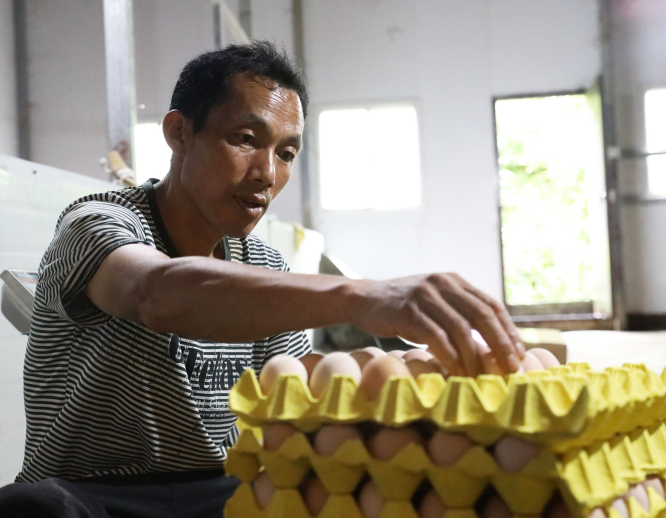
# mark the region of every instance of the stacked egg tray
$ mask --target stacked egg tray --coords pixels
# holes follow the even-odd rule
[[[319,399],[315,399],[299,376],[282,373],[268,395],[263,395],[253,370],[246,371],[230,393],[230,408],[247,424],[258,428],[274,422],[286,422],[300,430],[274,451],[266,451],[250,428],[243,431],[235,447],[229,451],[226,470],[243,482],[225,507],[226,518],[310,518],[297,487],[312,470],[330,494],[319,518],[364,518],[352,495],[361,481],[370,476],[386,501],[379,518],[418,518],[410,499],[425,481],[433,486],[446,506],[444,518],[476,518],[475,504],[490,487],[499,494],[515,517],[540,517],[555,494],[560,493],[572,517],[583,518],[599,507],[608,518],[625,518],[610,504],[646,478],[654,475],[663,480],[666,475],[666,370],[660,377],[642,365],[628,364],[598,372],[581,363],[508,376],[484,375],[475,378],[451,377],[446,380],[439,374],[423,374],[417,378],[389,378],[376,401],[368,401],[351,378],[334,375]],[[476,442],[453,466],[435,466],[422,446],[411,443],[387,462],[373,459],[360,439],[348,440],[330,457],[316,454],[306,436],[326,424],[353,424],[366,422],[399,428],[413,423],[465,434]],[[508,434],[542,446],[540,453],[517,473],[503,472],[489,451],[497,440]],[[626,499],[629,518],[666,517],[666,501],[652,488],[648,486],[649,512],[632,497]],[[277,488],[266,509],[260,509],[255,501],[251,484],[264,469]]]

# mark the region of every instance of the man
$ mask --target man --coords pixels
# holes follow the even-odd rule
[[[26,453],[19,482],[0,492],[0,514],[38,509],[41,516],[217,516],[236,483],[222,472],[227,449],[237,438],[234,416],[228,411],[228,391],[245,368],[259,369],[268,358],[281,352],[300,357],[311,350],[301,329],[349,322],[379,336],[397,336],[428,345],[452,373],[480,373],[479,352],[469,330],[479,329],[505,371],[515,371],[524,352],[504,307],[451,273],[378,281],[289,274],[281,255],[250,233],[290,178],[293,162],[300,151],[308,100],[303,82],[284,56],[268,43],[257,42],[200,55],[185,66],[175,87],[170,110],[163,120],[164,135],[173,152],[171,169],[163,181],[83,198],[72,203],[60,217],[54,239],[42,260],[24,374],[27,427]],[[349,146],[364,144],[350,127]]]

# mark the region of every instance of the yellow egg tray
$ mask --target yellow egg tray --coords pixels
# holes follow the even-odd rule
[[[575,363],[546,370],[506,376],[482,375],[477,378],[451,377],[446,380],[439,374],[422,374],[415,380],[410,377],[391,377],[385,384],[377,401],[368,401],[350,376],[333,375],[320,399],[314,398],[301,378],[290,374],[281,374],[268,395],[262,393],[254,371],[247,369],[230,393],[230,407],[237,415],[252,426],[262,426],[268,422],[285,421],[306,432],[315,430],[327,423],[350,423],[372,421],[389,426],[400,426],[423,419],[432,422],[441,428],[464,432],[478,442],[490,444],[508,432],[527,438],[531,441],[549,445],[552,450],[560,452],[581,446],[666,419],[666,369],[661,377],[642,365],[629,364],[600,371],[592,371],[587,363]]]
[[[372,458],[360,439],[346,441],[332,456],[320,456],[314,452],[305,435],[301,433],[290,436],[277,451],[265,451],[250,430],[244,431],[229,455],[226,466],[227,472],[237,477],[244,483],[228,504],[226,517],[295,518],[308,516],[297,489],[311,469],[319,477],[331,496],[320,517],[335,516],[360,516],[350,495],[368,473],[388,503],[381,518],[416,515],[409,500],[426,478],[440,496],[449,510],[445,516],[474,517],[473,506],[488,487],[492,485],[516,516],[531,517],[540,516],[556,491],[560,492],[574,517],[585,518],[594,507],[605,507],[609,518],[621,518],[610,506],[611,502],[626,493],[630,485],[642,481],[649,475],[666,475],[666,424],[659,423],[582,448],[558,455],[545,448],[517,474],[503,471],[484,447],[476,446],[467,451],[455,465],[448,467],[434,466],[421,446],[411,443],[389,461],[379,461]],[[262,467],[277,486],[276,494],[266,510],[258,510],[249,485],[259,474]],[[630,518],[646,518],[656,516],[666,508],[666,502],[650,487],[648,491],[652,513],[646,513],[641,506],[630,499]]]

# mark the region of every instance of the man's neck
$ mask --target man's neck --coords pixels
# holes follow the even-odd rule
[[[171,240],[176,250],[180,256],[199,256],[224,258],[224,248],[221,244],[223,236],[215,232],[198,210],[186,192],[177,184],[179,177],[170,173],[164,179],[155,185],[156,198],[161,217]]]

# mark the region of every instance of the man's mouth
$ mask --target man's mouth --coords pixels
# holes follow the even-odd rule
[[[234,196],[240,207],[250,216],[254,218],[262,215],[268,203],[266,196],[261,194],[250,194],[246,195],[240,195]]]

